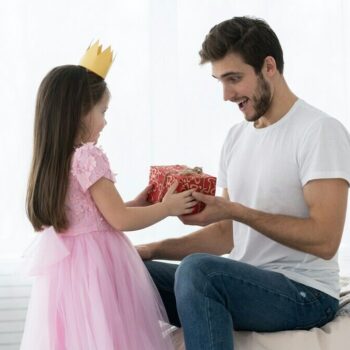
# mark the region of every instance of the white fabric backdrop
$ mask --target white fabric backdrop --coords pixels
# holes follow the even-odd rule
[[[345,0],[235,0],[123,0],[77,1],[18,0],[0,3],[0,94],[2,103],[0,135],[1,139],[0,204],[0,258],[18,257],[33,238],[32,230],[25,216],[24,204],[26,185],[31,154],[34,102],[37,89],[42,78],[53,66],[77,62],[90,41],[100,38],[104,44],[112,44],[117,56],[107,80],[113,95],[107,117],[108,123],[100,142],[108,155],[114,170],[118,173],[117,186],[124,199],[132,199],[147,183],[149,165],[154,164],[171,164],[176,163],[203,166],[206,172],[216,174],[220,149],[226,133],[231,125],[242,120],[241,112],[231,103],[223,103],[221,88],[211,77],[210,66],[198,66],[198,51],[205,35],[214,24],[236,15],[250,15],[266,19],[279,36],[285,54],[285,76],[291,88],[297,95],[340,120],[350,130],[350,69],[348,64],[350,56],[350,3]],[[139,243],[182,234],[192,231],[193,227],[184,227],[176,218],[170,218],[150,228],[129,234],[133,242]],[[350,275],[350,236],[347,222],[340,253],[342,272]]]

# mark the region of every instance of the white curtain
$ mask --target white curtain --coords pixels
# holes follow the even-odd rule
[[[297,95],[338,119],[350,130],[350,99],[350,3],[346,0],[283,0],[142,0],[58,1],[36,0],[30,1],[19,0],[0,3],[0,93],[2,104],[1,112],[0,191],[0,258],[18,257],[34,236],[25,215],[24,203],[27,179],[31,156],[34,103],[37,89],[42,78],[52,67],[63,64],[77,63],[86,47],[95,39],[101,39],[102,43],[112,45],[116,53],[116,58],[107,79],[112,95],[107,117],[108,123],[100,142],[110,159],[114,171],[118,173],[117,186],[125,200],[133,198],[147,183],[149,166],[153,164],[182,164],[203,166],[206,172],[216,175],[220,149],[224,138],[231,125],[242,120],[242,115],[233,103],[223,103],[221,87],[211,78],[210,66],[198,66],[198,52],[205,35],[214,24],[234,16],[247,15],[264,18],[276,32],[281,42],[285,57],[285,77],[291,88]],[[128,234],[135,244],[187,233],[195,228],[182,225],[176,218],[170,218],[150,228]],[[342,274],[350,274],[350,243],[349,224],[346,223],[340,254]]]

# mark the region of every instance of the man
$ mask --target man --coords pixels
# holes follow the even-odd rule
[[[206,203],[204,212],[181,219],[184,223],[202,225],[203,229],[178,239],[170,239],[137,247],[143,260],[157,259],[182,260],[180,265],[151,261],[145,263],[161,294],[171,323],[183,327],[186,350],[233,349],[233,329],[267,332],[284,330],[305,329],[321,326],[330,321],[337,311],[339,291],[337,253],[344,226],[350,177],[350,136],[339,122],[301,100],[290,90],[283,76],[283,53],[277,37],[268,24],[261,20],[244,17],[236,17],[214,26],[206,37],[200,52],[201,63],[211,62],[213,77],[222,83],[224,100],[236,103],[246,119],[231,128],[222,149],[217,185],[224,188],[222,197],[212,197],[194,193],[195,199]],[[228,253],[228,258],[219,256]]]

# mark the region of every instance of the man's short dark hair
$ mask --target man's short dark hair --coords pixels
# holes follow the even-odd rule
[[[270,27],[264,20],[250,17],[233,17],[233,18],[222,22],[214,26],[207,35],[202,45],[202,48],[199,53],[201,60],[201,64],[212,62],[222,59],[229,53],[239,54],[246,63],[252,66],[257,74],[261,71],[264,63],[264,59],[268,56],[272,56],[275,60],[278,71],[282,74],[284,65],[282,48],[276,35]]]

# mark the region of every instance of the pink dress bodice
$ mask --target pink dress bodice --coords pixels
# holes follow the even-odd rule
[[[97,208],[88,190],[88,188],[102,177],[106,178],[114,182],[115,180],[114,174],[111,172],[108,160],[101,148],[97,147],[92,143],[88,143],[75,150],[72,159],[69,180],[69,185],[66,198],[66,211],[69,224],[69,229],[64,233],[73,235],[90,232],[105,230],[112,230],[111,226],[105,220]]]

